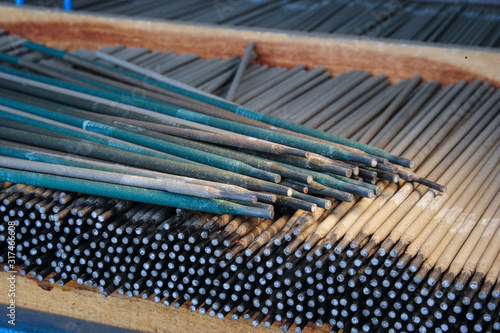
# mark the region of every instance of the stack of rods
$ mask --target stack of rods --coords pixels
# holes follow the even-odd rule
[[[79,11],[94,12],[106,15],[123,15],[137,17],[144,19],[157,19],[196,22],[211,24],[253,27],[311,32],[374,37],[490,47],[500,47],[500,8],[496,0],[434,1],[393,1],[371,0],[354,1],[338,0],[317,1],[305,0],[288,0],[282,1],[263,0],[215,1],[209,2],[201,0],[164,1],[154,0],[110,0],[105,2],[92,0],[73,0],[73,9]],[[37,6],[45,6],[38,0],[32,0],[25,3]],[[62,2],[52,1],[48,6],[61,8]]]
[[[439,189],[443,187],[397,167],[389,161],[411,167],[414,162],[369,145],[328,134],[252,111],[179,82],[174,85],[166,84],[171,81],[156,73],[104,52],[96,52],[96,56],[137,72],[147,71],[154,79],[23,40],[22,47],[43,52],[70,64],[77,63],[88,72],[30,60],[0,52],[0,60],[33,71],[29,72],[4,66],[0,67],[0,116],[2,120],[0,139],[11,142],[0,145],[4,180],[93,194],[221,214],[236,214],[270,218],[274,217],[274,204],[315,212],[317,208],[330,209],[333,199],[352,202],[355,195],[370,198],[381,192],[376,179],[385,179],[397,183],[400,176],[430,185]],[[340,81],[350,87],[368,77],[368,73],[353,72],[330,80],[329,85]],[[252,55],[250,46],[233,79],[238,82]],[[226,96],[231,99],[238,89],[232,84]],[[223,61],[226,69],[235,61]],[[418,78],[413,80],[408,87],[418,84]],[[242,114],[260,118],[264,121],[255,120]],[[128,166],[115,166],[110,163],[120,163]]]
[[[193,310],[219,317],[243,318],[268,327],[278,321],[283,332],[292,329],[300,333],[309,322],[347,331],[457,331],[490,331],[500,329],[499,303],[500,293],[500,227],[500,92],[485,82],[477,81],[441,87],[438,82],[421,83],[419,76],[390,87],[384,77],[373,78],[358,70],[332,78],[320,68],[306,71],[302,68],[278,71],[251,64],[240,75],[241,62],[232,69],[231,79],[211,91],[245,106],[237,111],[248,113],[248,108],[359,140],[391,152],[385,158],[416,162],[418,175],[400,167],[397,181],[378,177],[374,179],[382,194],[369,197],[356,196],[352,201],[333,200],[330,208],[318,208],[314,212],[282,206],[276,210],[276,219],[178,209],[30,185],[4,183],[1,193],[4,223],[1,237],[4,242],[8,236],[7,221],[16,225],[16,254],[25,273],[63,285],[72,280],[98,288],[104,297],[114,292],[149,299],[178,307],[185,303]],[[36,72],[43,68],[74,79],[86,72],[87,84],[98,75],[69,62],[67,54],[56,60],[33,50],[41,48],[21,40],[14,49],[2,51],[15,58],[2,57]],[[139,72],[134,57],[161,57],[145,50],[114,47],[95,53],[88,51],[75,52],[79,57]],[[197,88],[212,86],[217,77],[208,78],[216,63],[192,60],[182,76],[187,81],[200,77]],[[164,74],[153,61],[153,67],[142,66],[142,73],[159,80],[153,73]],[[1,143],[9,148],[23,149],[24,143],[13,143],[7,138]],[[362,179],[368,170],[385,171],[356,164]],[[14,96],[15,83],[9,82],[1,90]],[[440,193],[423,185],[444,189],[435,182],[446,185],[448,192]],[[197,67],[202,72],[187,79],[185,75]],[[178,63],[180,58],[167,53],[162,55]],[[187,101],[176,95],[178,104],[187,107]],[[271,83],[251,97],[252,92],[261,88],[262,82]],[[4,247],[2,261],[7,262],[7,241]],[[422,183],[404,182],[408,175]],[[35,91],[24,84],[23,89],[32,96]],[[16,73],[13,68],[2,67],[2,72]],[[70,157],[49,151],[55,157]],[[50,55],[62,55],[54,49]],[[296,157],[288,155],[286,162]]]

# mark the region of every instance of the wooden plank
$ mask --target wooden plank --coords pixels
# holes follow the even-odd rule
[[[255,328],[251,326],[251,322],[241,319],[237,321],[232,320],[230,314],[222,320],[211,317],[207,314],[201,315],[197,312],[191,312],[186,306],[176,309],[172,306],[166,307],[161,303],[156,303],[150,300],[120,296],[115,293],[105,299],[96,291],[78,285],[73,281],[62,287],[53,287],[45,281],[40,283],[30,277],[22,277],[18,275],[16,279],[16,306],[29,309],[61,315],[108,325],[146,332],[190,333],[195,332],[218,333],[223,332],[276,333],[281,332],[278,325],[268,329],[261,325]],[[7,277],[11,275],[2,271],[0,275],[0,304],[8,304],[10,300],[7,295],[8,285]],[[302,332],[311,333],[321,333],[330,331],[324,327],[323,329],[307,327]],[[22,318],[17,318],[17,322],[22,322]]]
[[[302,63],[310,68],[323,65],[333,74],[356,69],[368,70],[375,75],[384,73],[394,83],[405,77],[410,77],[419,74],[427,81],[439,80],[446,85],[464,79],[470,81],[475,79],[490,80],[495,86],[500,87],[500,52],[492,49],[455,47],[400,41],[374,40],[334,37],[330,35],[318,34],[291,33],[241,28],[223,28],[215,26],[191,25],[179,23],[140,20],[127,18],[109,17],[54,11],[15,8],[7,6],[0,9],[0,27],[12,33],[56,47],[97,49],[103,46],[121,44],[131,47],[148,47],[155,50],[169,50],[179,53],[198,53],[202,58],[225,57],[243,54],[246,44],[250,41],[255,42],[260,63],[276,66],[292,67]]]

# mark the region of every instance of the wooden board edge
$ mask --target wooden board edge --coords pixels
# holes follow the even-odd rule
[[[368,70],[374,75],[385,74],[391,82],[395,83],[404,78],[420,75],[426,81],[440,80],[444,86],[462,80],[472,81],[476,78],[491,81],[494,86],[500,87],[500,52],[489,49],[450,47],[428,44],[406,42],[392,43],[376,40],[340,38],[282,32],[208,26],[99,16],[48,10],[36,10],[5,6],[0,9],[0,28],[14,34],[56,47],[96,49],[103,46],[120,44],[131,47],[147,47],[153,50],[169,50],[179,53],[195,53],[204,58],[221,57],[225,58],[234,55],[241,55],[249,41],[254,41],[259,56],[258,61],[264,65],[289,67],[304,64],[308,67],[325,66],[333,75],[355,69]]]

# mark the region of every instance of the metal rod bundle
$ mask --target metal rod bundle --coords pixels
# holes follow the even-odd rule
[[[275,193],[271,203],[314,211],[318,206],[327,209],[331,206],[331,200],[314,197],[319,194],[341,200],[353,201],[352,194],[369,197],[381,191],[378,187],[345,177],[359,172],[359,162],[369,169],[387,161],[385,157],[411,167],[411,161],[388,153],[378,148],[333,136],[326,137],[342,143],[332,143],[318,138],[323,136],[323,132],[312,132],[305,127],[298,127],[292,123],[269,117],[260,122],[231,112],[244,113],[254,117],[256,113],[136,65],[99,51],[96,55],[138,73],[136,74],[26,41],[22,47],[43,52],[55,59],[64,59],[69,66],[76,65],[87,70],[93,77],[63,73],[55,66],[53,70],[45,62],[40,64],[4,53],[0,54],[1,59],[11,64],[28,68],[44,75],[34,74],[4,66],[0,75],[4,79],[0,93],[1,108],[0,115],[4,120],[2,139],[58,151],[78,151],[79,155],[128,164],[134,159],[133,165],[164,172],[241,186],[251,191]],[[397,167],[379,165],[378,169],[363,170],[363,175],[370,175],[372,182],[378,176],[398,182]],[[265,195],[245,197],[224,193],[224,198],[252,202]],[[135,87],[144,85],[155,94],[149,98],[134,92]],[[283,178],[284,184],[306,184],[300,192],[288,187],[264,182],[280,183]],[[195,112],[173,105],[181,99],[200,112]],[[79,179],[93,180],[88,173],[74,171],[70,173]],[[115,175],[103,173],[99,181],[117,182]],[[42,165],[38,164],[22,170],[26,171],[43,170]],[[357,82],[368,73],[354,72]],[[269,210],[259,204],[254,215],[263,216],[259,209]],[[160,168],[160,159],[174,162]],[[236,150],[251,147],[253,154]],[[216,147],[213,143],[226,145],[225,136],[230,147]],[[275,155],[283,157],[279,163],[272,159]],[[325,170],[338,175],[326,175],[319,172]],[[286,128],[277,131],[276,122]],[[28,130],[34,134],[28,137],[22,133]],[[34,97],[25,97],[26,88]],[[300,193],[309,191],[310,183],[314,194]],[[294,133],[290,129],[297,129],[305,134]],[[234,118],[244,123],[233,122],[229,118]],[[125,156],[118,149],[129,151]],[[104,81],[94,74],[107,77]],[[380,154],[373,157],[365,152]],[[243,76],[243,67],[237,75]],[[196,196],[197,191],[192,189],[191,194]],[[15,157],[27,158],[19,153]],[[341,80],[341,75],[331,82]],[[257,155],[267,153],[266,158]],[[51,168],[53,174],[59,169]],[[65,164],[60,158],[57,163]],[[224,133],[215,133],[222,129]]]
[[[208,63],[200,59],[119,47],[102,49],[99,54],[83,50],[67,55],[27,43],[2,53],[10,65],[1,67],[0,98],[0,174],[6,174],[0,190],[0,240],[7,240],[9,220],[16,226],[16,259],[22,273],[63,286],[71,281],[98,288],[104,298],[115,292],[178,307],[183,306],[213,317],[249,320],[253,326],[279,324],[282,331],[302,332],[307,325],[327,326],[330,331],[456,331],[489,332],[500,328],[500,248],[498,244],[500,214],[500,93],[485,81],[463,82],[441,88],[439,82],[421,82],[420,76],[390,86],[383,76],[375,78],[357,70],[328,80],[321,69],[274,70],[257,64],[241,65],[234,101],[248,99],[235,114],[232,104],[222,99],[234,83],[234,60]],[[328,144],[330,136],[314,137],[316,130],[291,137],[292,122],[315,125],[336,135],[356,127],[348,136],[363,143],[355,147]],[[204,64],[233,73],[211,94],[199,91],[221,81],[209,76],[193,85],[173,79],[204,69]],[[265,178],[270,174],[280,175],[279,184],[206,164],[210,157],[241,162]],[[287,128],[270,133],[275,118],[247,119],[238,112],[254,117],[250,105],[265,114],[279,115]],[[272,94],[249,95],[262,81],[273,81]],[[190,198],[167,207],[158,201],[175,200],[189,194]],[[403,165],[384,164],[384,159],[398,156]],[[45,74],[30,64],[29,73],[20,60],[44,67]],[[356,158],[337,158],[341,148]],[[414,171],[405,167],[411,159],[417,166]],[[3,251],[0,258],[5,264],[8,254]],[[73,84],[56,73],[71,77]],[[316,149],[327,145],[335,150]],[[332,89],[332,96],[320,98]],[[384,149],[384,156],[374,155]]]

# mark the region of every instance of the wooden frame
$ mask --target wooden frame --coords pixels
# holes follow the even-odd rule
[[[203,58],[222,57],[241,55],[249,41],[255,42],[259,62],[273,66],[292,67],[299,64],[306,64],[309,68],[322,65],[333,74],[354,69],[370,70],[375,76],[384,72],[392,82],[419,74],[427,81],[439,80],[444,84],[454,83],[462,79],[471,80],[478,78],[491,81],[495,86],[500,87],[500,52],[489,49],[454,47],[397,41],[359,39],[316,34],[291,33],[240,28],[224,28],[213,26],[192,25],[168,22],[152,22],[130,19],[102,17],[91,15],[0,6],[0,29],[55,47],[96,49],[102,46],[120,44],[131,47],[148,47],[154,50],[169,50],[179,53],[196,53]],[[136,330],[151,332],[279,332],[277,325],[268,330],[262,327],[251,328],[249,322],[242,320],[235,322],[229,318],[222,320],[191,312],[185,308],[178,309],[135,298],[131,299],[113,294],[109,299],[103,299],[96,291],[71,283],[62,288],[53,288],[45,282],[39,283],[30,278],[17,276],[16,302],[18,306]],[[0,272],[0,290],[7,290],[7,273]],[[308,327],[303,332],[329,332],[326,328],[321,329]],[[9,303],[6,291],[0,294],[0,303]]]
[[[197,53],[201,58],[226,57],[242,54],[249,40],[255,42],[259,62],[273,66],[293,67],[299,64],[304,64],[309,67],[324,66],[333,74],[356,69],[371,71],[373,75],[386,74],[390,81],[394,83],[405,77],[412,77],[418,74],[426,81],[439,80],[445,85],[464,79],[470,81],[475,79],[490,80],[494,86],[500,87],[500,52],[493,49],[471,47],[451,46],[379,39],[371,40],[360,38],[336,37],[325,34],[310,34],[274,31],[270,32],[261,29],[227,28],[211,25],[193,25],[169,22],[148,21],[124,18],[79,14],[57,11],[22,9],[4,5],[0,9],[0,27],[11,33],[56,47],[97,49],[103,46],[120,44],[131,47],[147,47],[154,50],[169,50],[179,53]]]

